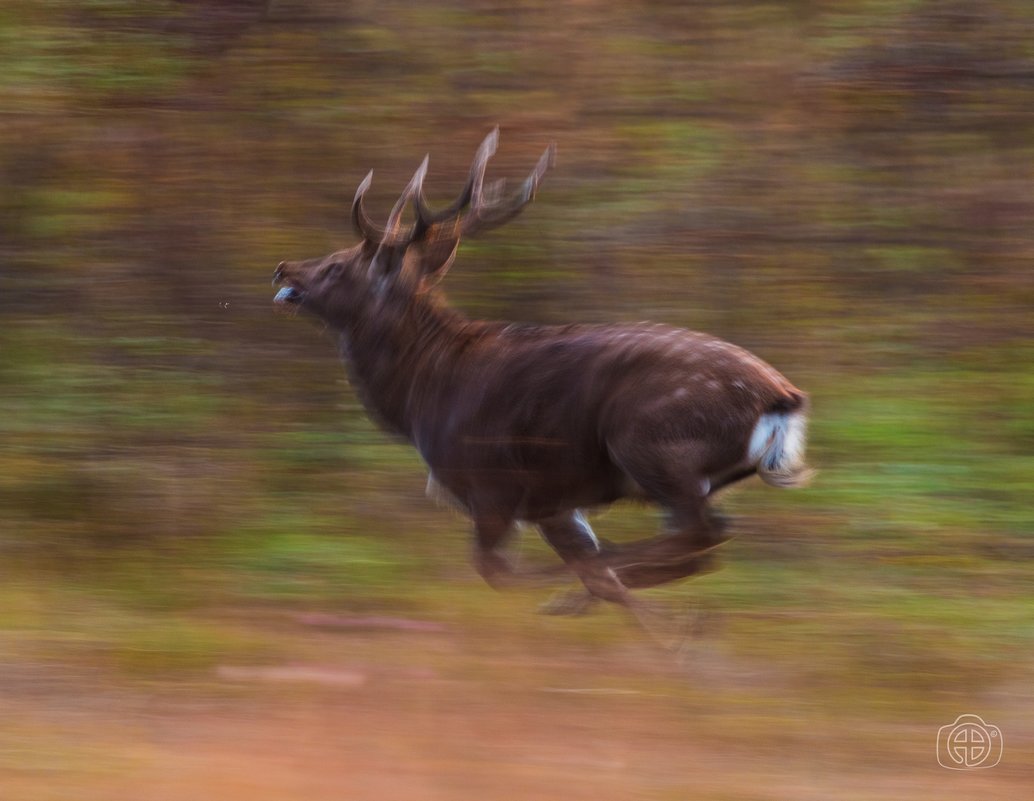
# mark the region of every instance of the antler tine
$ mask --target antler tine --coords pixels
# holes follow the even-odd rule
[[[447,207],[438,212],[431,212],[423,196],[422,189],[414,194],[413,200],[418,222],[417,229],[422,230],[434,225],[454,218],[470,203],[475,195],[480,193],[488,160],[494,155],[497,149],[499,136],[499,128],[497,125],[483,140],[475,154],[466,184],[457,199]]]
[[[386,236],[393,240],[410,240],[414,237],[412,231],[405,237],[399,237],[398,233],[402,214],[406,206],[412,197],[422,191],[422,185],[427,173],[429,161],[429,155],[425,155],[425,157],[396,202],[389,215],[386,227]]]
[[[384,244],[388,240],[397,240],[400,220],[406,205],[414,194],[422,191],[422,185],[428,169],[429,156],[425,156],[423,161],[398,199],[388,217],[387,225],[383,228],[372,221],[365,209],[364,198],[372,183],[373,171],[369,172],[357,188],[351,210],[353,223],[358,232],[365,240],[378,245]],[[408,238],[412,238],[411,231]]]
[[[364,197],[372,182],[373,174],[372,169],[359,185],[355,194],[351,209],[352,222],[357,231],[363,239],[374,244],[379,244],[383,241],[386,231],[373,222],[365,211],[364,202]]]
[[[539,184],[547,171],[555,165],[556,146],[553,142],[541,156],[535,167],[515,193],[509,198],[490,203],[485,203],[479,187],[478,196],[471,201],[471,210],[463,222],[463,235],[472,235],[501,225],[513,218],[534,198]]]

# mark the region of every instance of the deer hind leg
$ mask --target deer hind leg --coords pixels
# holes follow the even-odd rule
[[[650,637],[667,651],[684,647],[685,636],[677,632],[673,638],[672,620],[669,614],[655,605],[633,596],[629,587],[647,587],[684,577],[701,569],[701,562],[697,559],[691,567],[684,564],[665,567],[634,568],[627,572],[615,569],[606,563],[606,556],[614,546],[601,547],[584,517],[577,511],[538,522],[540,529],[546,540],[584,584],[584,590],[569,593],[562,599],[554,599],[540,610],[550,614],[582,614],[593,602],[604,600],[622,605]]]
[[[607,564],[605,557],[612,546],[601,548],[587,521],[579,512],[573,512],[538,522],[543,536],[582,582],[585,590],[569,593],[561,600],[554,599],[541,610],[548,614],[579,614],[585,612],[589,606],[599,600],[611,601],[625,608],[648,635],[668,651],[672,649],[669,616],[649,602],[634,597],[625,583],[622,573]],[[662,576],[657,572],[648,574],[642,571],[633,577],[645,582],[639,586],[650,586],[676,578],[668,574]],[[680,577],[686,574],[685,568],[681,568]]]
[[[710,509],[708,498],[712,490],[710,479],[694,466],[704,462],[705,448],[703,443],[691,440],[634,451],[629,457],[617,460],[632,480],[641,487],[646,496],[668,512],[667,531],[663,534],[617,547],[604,558],[616,569],[629,586],[652,586],[696,573],[705,567],[704,562],[694,563],[723,541],[724,522]]]
[[[585,517],[577,510],[540,521],[538,525],[544,539],[554,549],[564,562],[572,566],[580,562],[593,557],[600,552],[600,544]]]
[[[712,551],[715,545],[707,545],[702,552],[692,539],[687,541],[676,534],[669,534],[620,546],[609,546],[610,553],[604,556],[616,565],[615,569],[623,584],[630,589],[647,589],[716,570],[718,566],[717,558]],[[708,508],[705,516],[710,530],[708,541],[718,544],[725,541],[722,537],[727,524],[724,519]]]
[[[713,553],[704,554],[691,556],[681,561],[673,561],[669,564],[658,564],[640,563],[625,567],[617,567],[616,571],[623,584],[630,589],[647,589],[703,573],[711,572],[718,567]]]
[[[711,551],[725,541],[719,519],[713,515],[702,498],[690,503],[672,504],[668,506],[668,524],[665,533],[629,543],[615,546],[603,555],[603,559],[617,570],[626,586],[637,588],[649,587],[687,577],[712,566],[714,557]]]

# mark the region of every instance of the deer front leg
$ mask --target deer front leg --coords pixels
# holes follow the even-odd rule
[[[600,559],[600,545],[587,521],[580,512],[574,511],[538,522],[543,538],[550,544],[565,563],[578,577],[592,597],[631,606],[631,595],[614,570]],[[586,606],[583,594],[578,611],[583,611]]]
[[[600,553],[600,545],[588,522],[580,512],[575,512],[568,515],[550,519],[539,523],[539,528],[544,540],[557,552],[566,565],[577,571],[574,565],[580,562],[594,558]],[[599,598],[583,586],[581,589],[560,591],[539,607],[543,614],[573,616],[587,614]]]
[[[474,517],[474,537],[472,559],[475,568],[481,577],[493,588],[498,589],[507,584],[514,574],[513,565],[502,550],[512,536],[515,522],[510,518],[496,514],[487,514]]]
[[[478,514],[474,519],[474,536],[472,560],[476,570],[489,585],[496,589],[518,586],[539,586],[555,584],[566,579],[570,569],[566,566],[518,570],[504,551],[514,532],[514,519],[496,512]]]

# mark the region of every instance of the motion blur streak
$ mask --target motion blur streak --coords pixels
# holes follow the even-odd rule
[[[1034,351],[1034,5],[1018,0],[820,0],[816,2],[445,2],[9,0],[0,15],[0,798],[43,799],[546,799],[1021,798],[1034,782],[1031,598]],[[469,318],[555,323],[646,320],[703,331],[751,350],[810,392],[809,458],[820,478],[804,493],[778,493],[755,484],[718,499],[737,523],[719,571],[644,593],[686,625],[678,654],[663,653],[613,608],[570,620],[533,614],[549,589],[494,594],[469,572],[466,522],[426,501],[418,458],[368,424],[321,329],[270,313],[269,272],[280,258],[315,256],[357,244],[347,215],[354,187],[374,168],[366,209],[381,222],[427,151],[433,153],[424,189],[432,209],[457,195],[477,143],[497,124],[506,138],[485,179],[524,175],[550,141],[559,157],[530,214],[463,246],[441,289]],[[965,714],[993,723],[1005,743],[995,767],[965,773],[938,766],[937,733]],[[623,542],[657,527],[650,510],[617,504],[596,528]],[[552,562],[535,536],[523,537],[521,563]]]

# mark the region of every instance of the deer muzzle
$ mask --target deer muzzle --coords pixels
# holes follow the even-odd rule
[[[285,262],[281,262],[276,269],[273,277],[272,286],[280,288],[274,297],[274,303],[281,305],[297,305],[304,299],[304,292],[289,283],[290,279],[287,273],[288,264]]]
[[[303,297],[303,293],[291,286],[284,286],[276,294],[273,301],[278,304],[295,304],[300,303]]]

